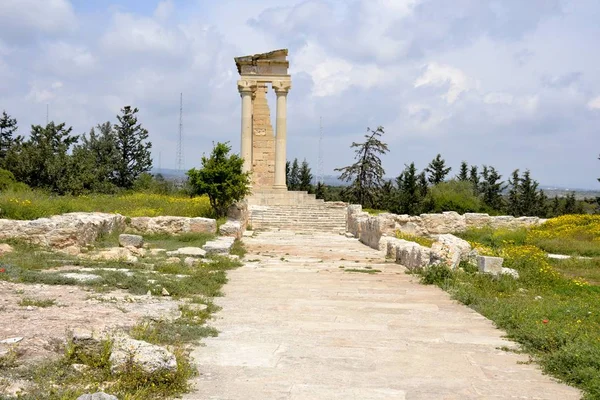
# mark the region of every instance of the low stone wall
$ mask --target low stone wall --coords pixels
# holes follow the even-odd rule
[[[242,238],[243,234],[247,227],[249,220],[250,214],[247,200],[242,200],[230,206],[228,210],[227,221],[219,227],[219,233],[221,236],[234,237],[238,239]]]
[[[207,218],[197,217],[192,217],[161,216],[157,217],[135,217],[131,219],[128,225],[129,230],[136,233],[147,233],[151,234],[160,233],[170,234],[193,233],[205,233],[216,234],[217,230],[216,220]]]
[[[419,236],[429,236],[459,232],[474,228],[482,228],[488,226],[495,229],[500,228],[512,229],[525,228],[541,224],[546,220],[535,217],[491,216],[487,214],[473,213],[468,213],[461,215],[455,212],[446,212],[439,214],[422,214],[418,216],[400,215],[385,213],[373,216],[363,211],[361,205],[350,205],[348,209],[348,215],[347,230],[365,244],[375,249],[385,250],[387,243],[380,243],[383,237],[394,237],[397,231]]]
[[[37,245],[59,249],[76,248],[93,243],[101,234],[109,234],[115,231],[122,231],[125,227],[125,217],[118,214],[96,213],[69,213],[66,214],[33,220],[18,220],[0,219],[0,240],[13,239],[19,239]]]

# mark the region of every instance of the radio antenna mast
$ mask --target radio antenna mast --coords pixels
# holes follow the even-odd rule
[[[180,104],[179,127],[177,149],[176,160],[177,158],[177,167],[179,172],[183,171],[184,167],[183,146],[182,147],[183,137],[183,100],[182,93],[180,93]]]
[[[324,183],[323,158],[323,136],[324,136],[323,132],[322,117],[320,117],[320,126],[319,124],[320,131],[318,149],[318,160],[317,183],[323,184]]]

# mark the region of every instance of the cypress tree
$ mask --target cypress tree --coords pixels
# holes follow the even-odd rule
[[[311,169],[308,163],[305,158],[301,165],[299,172],[299,190],[306,191],[310,193],[312,192],[312,182],[313,176],[311,173]]]
[[[338,179],[348,182],[352,181],[352,185],[345,190],[346,197],[351,201],[355,201],[366,207],[372,207],[376,201],[376,197],[379,190],[383,184],[383,179],[385,172],[382,166],[380,156],[389,151],[387,144],[381,141],[380,137],[385,133],[381,125],[375,130],[368,129],[363,143],[352,142],[351,148],[355,148],[355,159],[357,160],[353,165],[334,169],[342,173]]]
[[[446,161],[441,158],[441,154],[438,154],[430,163],[425,170],[429,174],[428,179],[431,184],[435,185],[444,181],[445,177],[447,176],[451,169],[451,167],[446,167],[445,162]]]
[[[298,161],[296,157],[293,162],[291,167],[289,176],[290,176],[288,183],[288,189],[293,191],[295,190],[299,190],[300,184],[300,171]]]
[[[468,181],[469,179],[469,170],[468,165],[466,161],[462,161],[460,166],[460,170],[457,179],[460,181]]]

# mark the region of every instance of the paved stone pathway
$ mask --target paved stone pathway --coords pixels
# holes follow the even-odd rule
[[[246,266],[229,273],[230,282],[224,288],[226,296],[216,301],[223,307],[213,324],[222,332],[192,353],[201,374],[195,379],[196,390],[183,399],[305,400],[350,399],[363,400],[382,399],[578,399],[579,392],[544,375],[533,365],[519,363],[527,360],[526,356],[500,350],[501,346],[513,347],[513,343],[502,339],[502,332],[494,328],[492,323],[470,309],[451,300],[447,294],[435,287],[421,285],[400,266],[385,261],[380,254],[354,240],[338,235],[310,235],[285,232],[265,232],[245,240],[249,249]],[[376,274],[348,272],[349,268],[382,270]]]

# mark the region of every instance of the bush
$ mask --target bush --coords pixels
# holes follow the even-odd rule
[[[455,211],[461,214],[468,212],[477,212],[484,211],[484,207],[480,199],[474,193],[472,183],[465,181],[450,180],[450,181],[440,183],[430,188],[425,200],[426,208],[432,212]]]
[[[202,168],[198,170],[192,169],[187,172],[193,195],[207,195],[209,199],[212,208],[217,217],[225,217],[228,208],[235,202],[242,199],[250,192],[249,188],[250,180],[249,173],[242,172],[242,168],[244,160],[235,154],[229,155],[231,148],[227,143],[217,143],[213,149],[210,157],[202,156]]]
[[[445,265],[435,265],[425,268],[421,273],[421,283],[426,284],[434,284],[441,287],[446,284],[447,281],[452,278],[453,272]]]

